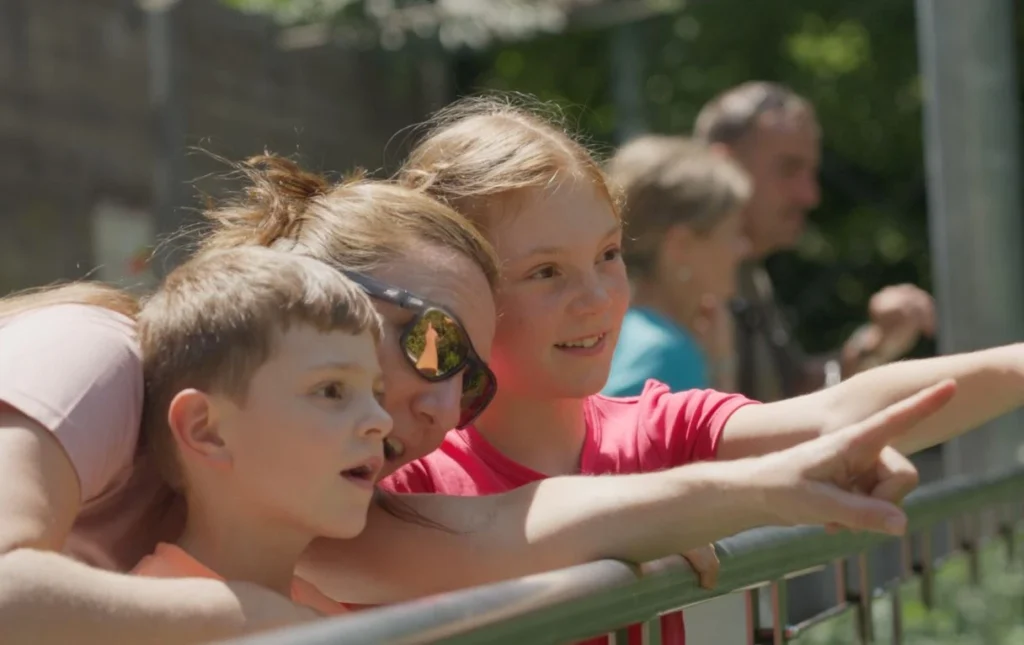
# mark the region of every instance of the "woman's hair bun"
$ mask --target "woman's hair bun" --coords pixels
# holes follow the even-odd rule
[[[295,238],[311,203],[317,198],[328,193],[333,185],[322,175],[308,171],[292,160],[268,153],[232,165],[236,172],[242,176],[246,183],[240,198],[219,207],[208,208],[204,215],[214,228],[203,247],[236,246],[247,243],[270,247],[279,239]]]

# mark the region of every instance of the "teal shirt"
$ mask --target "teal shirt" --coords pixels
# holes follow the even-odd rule
[[[708,370],[703,352],[688,332],[666,317],[649,309],[631,308],[626,314],[614,354],[609,378],[601,394],[612,396],[633,396],[641,393],[648,378],[664,382],[673,392],[709,388]]]

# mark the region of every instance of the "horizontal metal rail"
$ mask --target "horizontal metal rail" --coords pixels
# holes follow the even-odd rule
[[[722,563],[716,591],[701,590],[691,570],[678,555],[635,567],[619,561],[605,560],[366,611],[235,641],[239,645],[382,645],[499,643],[520,644],[564,643],[611,632],[624,625],[652,620],[660,613],[738,591],[775,583],[796,574],[853,556],[893,538],[869,533],[842,533],[831,535],[816,527],[758,529],[733,536],[718,543]],[[940,522],[976,512],[997,504],[1020,501],[1024,484],[1024,467],[996,474],[953,478],[922,487],[905,501],[910,532],[919,532]]]

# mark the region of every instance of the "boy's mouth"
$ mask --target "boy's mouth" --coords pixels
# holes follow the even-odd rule
[[[340,475],[349,482],[361,487],[373,487],[377,477],[383,466],[383,460],[379,457],[373,457],[351,468],[340,471]]]

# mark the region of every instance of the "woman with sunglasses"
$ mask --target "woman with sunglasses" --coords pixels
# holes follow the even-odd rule
[[[152,580],[119,575],[160,540],[173,539],[181,526],[180,500],[161,483],[137,438],[141,388],[138,350],[133,337],[134,302],[117,292],[83,285],[0,302],[0,628],[6,642],[201,642],[314,617],[285,599],[251,586],[204,580]],[[835,522],[861,529],[899,531],[902,514],[892,504],[827,485],[839,470],[873,470],[883,443],[947,400],[952,388],[946,385],[909,400],[886,415],[810,447],[742,463],[702,465],[636,477],[556,478],[507,494],[483,498],[408,496],[403,503],[428,522],[409,522],[376,508],[365,534],[352,541],[321,541],[310,553],[302,574],[337,599],[382,603],[608,557],[642,560],[699,545],[755,525]],[[334,186],[280,158],[262,157],[240,167],[250,182],[242,200],[207,213],[212,227],[203,245],[205,249],[258,244],[310,255],[349,273],[376,300],[387,323],[380,358],[386,377],[385,405],[396,422],[387,450],[392,469],[435,449],[449,428],[469,425],[493,398],[497,385],[486,363],[495,324],[491,290],[497,275],[492,251],[458,214],[422,195],[392,185],[359,181]],[[435,364],[421,373],[415,366],[424,360]],[[423,355],[431,342],[437,355]]]

